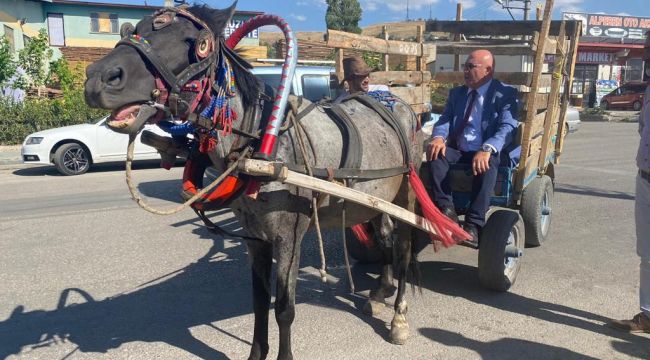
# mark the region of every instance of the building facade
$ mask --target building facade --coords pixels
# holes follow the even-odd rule
[[[46,29],[50,45],[53,50],[53,61],[62,56],[72,62],[82,61],[84,62],[93,61],[110,51],[120,39],[119,31],[122,24],[128,22],[135,24],[145,16],[151,14],[160,7],[154,6],[62,0],[3,0],[0,9],[0,36],[7,38],[12,48],[17,52],[33,37],[37,35],[40,29]],[[251,17],[261,14],[260,12],[237,11],[231,22],[223,32],[228,35],[236,28]],[[241,41],[241,45],[258,46],[259,41],[257,32],[253,32]]]
[[[598,103],[594,96],[601,95],[609,89],[598,89],[604,83],[612,87],[630,82],[648,80],[644,73],[645,64],[642,57],[645,34],[650,28],[650,18],[637,16],[579,13],[563,13],[564,19],[582,21],[583,27],[583,33],[579,43],[572,93],[574,98],[581,96],[585,105]]]

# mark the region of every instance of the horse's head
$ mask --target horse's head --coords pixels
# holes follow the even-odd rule
[[[115,130],[127,133],[137,132],[147,120],[163,117],[163,109],[181,117],[187,114],[199,94],[187,88],[189,81],[202,80],[208,87],[211,67],[218,55],[224,28],[234,13],[236,2],[231,7],[222,10],[212,9],[206,6],[191,7],[186,9],[168,8],[160,10],[138,22],[135,27],[127,23],[122,25],[121,32],[122,39],[110,53],[88,67],[86,71],[85,98],[88,106],[112,110],[108,125]]]

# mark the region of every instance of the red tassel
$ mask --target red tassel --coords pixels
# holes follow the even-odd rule
[[[371,248],[375,246],[374,240],[370,234],[369,227],[368,223],[361,223],[351,227],[352,232],[359,241],[361,243],[367,248]]]
[[[440,212],[440,210],[434,205],[427,192],[413,165],[410,163],[409,182],[416,195],[416,197],[421,207],[424,216],[431,224],[439,236],[430,235],[432,241],[440,241],[446,247],[451,246],[463,240],[471,239],[471,236],[466,232],[455,222]]]
[[[207,134],[201,134],[200,136],[200,140],[199,151],[202,153],[207,153],[212,151],[216,148],[217,142],[213,137]]]

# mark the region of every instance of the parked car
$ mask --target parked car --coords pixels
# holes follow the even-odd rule
[[[291,89],[291,94],[303,97],[313,102],[320,100],[325,97],[336,98],[338,94],[338,83],[334,68],[330,66],[297,66],[295,71]],[[250,71],[265,83],[275,89],[279,86],[282,69],[282,66],[257,66]]]
[[[606,110],[613,109],[633,110],[637,111],[641,110],[644,94],[648,83],[644,82],[630,82],[619,87],[603,97],[600,102],[600,107]]]
[[[566,128],[568,133],[572,133],[577,131],[581,123],[580,117],[580,113],[577,108],[576,108],[572,106],[568,106],[566,115],[565,119],[567,127]]]
[[[106,126],[106,117],[92,123],[68,126],[50,129],[30,134],[23,143],[21,151],[21,156],[23,163],[36,164],[53,164],[62,175],[79,175],[88,171],[93,164],[106,162],[125,161],[129,135],[116,133]],[[151,160],[160,159],[158,152],[153,148],[142,143],[138,134],[135,145],[134,160]],[[156,126],[147,124],[144,128],[162,136],[170,136]]]

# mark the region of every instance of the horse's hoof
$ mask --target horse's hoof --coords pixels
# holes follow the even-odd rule
[[[385,303],[369,299],[366,303],[363,308],[363,313],[367,315],[374,316],[380,314],[386,307]]]
[[[409,326],[404,315],[396,314],[391,323],[390,338],[390,342],[397,345],[401,345],[405,344],[409,336]]]
[[[397,345],[401,345],[405,344],[409,336],[410,331],[408,325],[406,325],[402,327],[397,327],[393,326],[391,327],[390,336],[390,342],[393,344]]]

